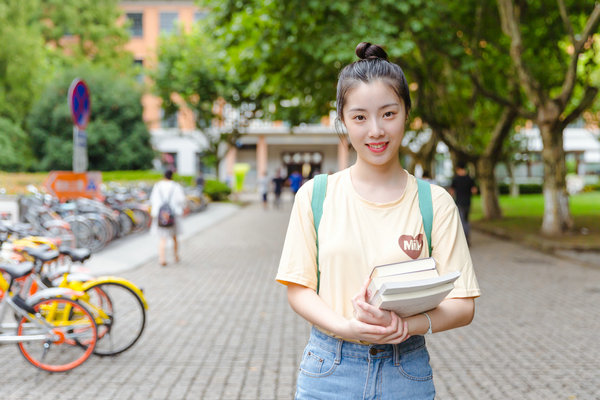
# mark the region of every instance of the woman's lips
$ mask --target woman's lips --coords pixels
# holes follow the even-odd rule
[[[369,143],[365,145],[369,148],[370,152],[371,151],[375,153],[380,153],[384,151],[387,147],[388,146],[388,142],[380,142],[376,143]]]

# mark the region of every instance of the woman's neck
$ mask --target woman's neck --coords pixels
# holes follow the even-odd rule
[[[382,166],[376,166],[369,164],[361,163],[359,159],[350,169],[350,174],[353,186],[356,192],[362,197],[369,201],[385,203],[399,199],[403,194],[405,189],[408,175],[399,162],[390,165]]]

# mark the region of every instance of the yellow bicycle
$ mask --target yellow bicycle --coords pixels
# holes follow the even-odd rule
[[[30,274],[22,283],[27,293],[32,294],[39,288],[47,288],[54,287],[70,289],[82,294],[76,298],[93,314],[98,330],[98,341],[93,352],[100,356],[116,355],[132,347],[139,339],[144,331],[148,306],[143,291],[131,282],[123,278],[112,276],[95,277],[85,272],[70,272],[74,263],[82,263],[90,257],[92,253],[87,249],[81,249],[59,248],[50,240],[40,237],[28,237],[12,241],[13,249],[35,265],[35,274]]]

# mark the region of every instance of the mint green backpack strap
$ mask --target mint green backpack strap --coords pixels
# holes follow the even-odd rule
[[[429,252],[429,256],[432,257],[432,246],[431,237],[433,217],[433,212],[431,192],[431,187],[429,182],[417,178],[418,188],[419,206],[422,218],[423,224],[424,229],[428,244]]]
[[[323,205],[326,193],[327,183],[327,174],[320,174],[314,177],[314,185],[311,204],[316,235],[316,246],[317,254],[316,258],[317,266],[317,293],[319,292],[320,282],[319,253],[319,246],[318,231],[323,211]]]

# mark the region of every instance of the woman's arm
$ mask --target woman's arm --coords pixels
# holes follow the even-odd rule
[[[453,298],[442,301],[438,307],[432,310],[427,312],[431,320],[432,332],[440,332],[464,326],[470,324],[473,318],[475,306],[473,298]],[[427,318],[424,314],[418,314],[404,319],[408,322],[408,331],[410,335],[423,335],[429,330],[429,322]]]
[[[353,340],[360,340],[372,343],[399,343],[407,339],[408,331],[407,322],[402,320],[395,313],[389,313],[388,325],[380,325],[367,323],[354,318],[348,320],[337,314],[325,303],[322,300],[313,289],[300,285],[289,283],[287,291],[289,303],[295,312],[311,323],[342,338]],[[358,314],[362,313],[359,309]]]

